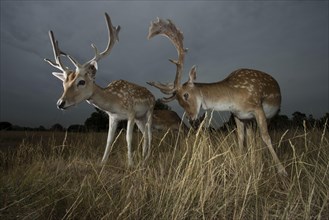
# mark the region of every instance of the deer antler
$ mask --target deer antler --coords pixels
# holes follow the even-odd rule
[[[169,39],[174,45],[177,51],[178,55],[178,60],[174,60],[170,59],[168,60],[176,65],[176,74],[175,79],[173,83],[163,84],[159,82],[147,82],[148,84],[157,88],[163,93],[172,96],[161,99],[166,102],[172,101],[176,97],[175,93],[180,86],[180,83],[183,71],[184,59],[185,54],[188,50],[183,47],[183,41],[184,37],[182,32],[177,28],[171,20],[164,21],[164,20],[158,18],[157,21],[151,23],[149,30],[148,39],[149,39],[157,35],[162,35],[169,38]]]
[[[94,44],[90,45],[94,48],[95,52],[95,57],[91,60],[86,63],[89,63],[93,61],[98,61],[104,57],[110,54],[111,51],[116,41],[119,41],[119,39],[118,35],[121,28],[120,26],[114,27],[113,26],[110,18],[108,14],[106,13],[105,12],[105,17],[106,19],[108,32],[109,40],[106,48],[103,52],[99,53],[98,50]]]
[[[49,31],[49,35],[51,42],[53,50],[55,61],[55,62],[52,61],[48,59],[43,59],[47,62],[54,67],[60,70],[65,74],[67,74],[69,71],[68,67],[65,67],[61,61],[60,58],[61,55],[67,56],[68,55],[59,49],[58,41],[56,40],[55,39],[54,35],[52,31]]]
[[[95,61],[96,62],[110,54],[111,51],[116,41],[119,41],[119,39],[118,35],[121,28],[120,26],[114,27],[113,26],[110,17],[107,13],[105,13],[105,17],[107,25],[108,33],[108,43],[106,49],[102,52],[100,53],[95,45],[96,44],[91,44],[91,46],[94,50],[95,54],[94,58],[93,58],[87,62],[82,65],[77,62],[72,56],[68,55],[67,56],[75,66],[75,67],[79,69],[80,68],[89,65],[90,63]]]

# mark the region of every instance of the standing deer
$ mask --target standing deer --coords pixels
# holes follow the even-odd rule
[[[131,147],[132,149],[132,139],[133,129],[135,122],[142,133],[144,137],[143,150],[143,158],[148,158],[150,154],[151,136],[151,128],[153,108],[155,104],[155,99],[151,92],[145,88],[123,80],[113,81],[105,88],[99,87],[95,82],[95,77],[98,66],[97,62],[101,59],[109,55],[116,41],[118,41],[118,34],[121,26],[113,27],[109,15],[105,12],[109,40],[106,48],[101,54],[93,43],[92,46],[95,52],[95,56],[89,61],[81,65],[76,60],[59,49],[58,41],[55,41],[53,32],[49,30],[49,35],[53,50],[55,62],[45,59],[49,64],[61,71],[52,74],[63,81],[64,92],[57,103],[57,107],[63,110],[75,105],[85,100],[89,103],[105,111],[109,116],[109,129],[105,151],[101,163],[103,164],[107,161],[110,151],[111,145],[114,139],[116,128],[120,120],[128,120],[127,127],[126,139],[128,147],[128,165],[133,166]],[[68,57],[75,67],[75,70],[71,70],[62,64],[61,55]]]
[[[189,80],[185,83],[181,85],[181,79],[183,72],[184,58],[186,50],[183,46],[183,34],[170,20],[166,21],[158,19],[150,24],[148,38],[149,39],[157,35],[166,36],[172,42],[176,49],[178,54],[178,60],[169,60],[176,65],[176,76],[174,82],[165,84],[157,82],[148,82],[148,84],[157,88],[163,93],[172,96],[163,98],[163,101],[168,102],[176,99],[186,112],[188,117],[193,120],[197,118],[200,108],[221,111],[230,111],[234,116],[237,127],[237,132],[239,147],[243,148],[245,137],[245,127],[244,120],[255,118],[259,128],[263,140],[266,144],[273,158],[279,173],[283,175],[287,175],[286,170],[280,162],[273,148],[267,126],[267,119],[272,117],[279,111],[281,102],[281,95],[279,86],[276,80],[268,74],[257,70],[247,69],[239,69],[233,72],[222,81],[211,83],[198,83],[194,82],[196,78],[196,66],[192,67],[189,73]]]

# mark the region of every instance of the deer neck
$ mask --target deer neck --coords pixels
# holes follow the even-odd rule
[[[230,100],[232,100],[232,94],[233,96],[231,89],[222,81],[214,83],[195,83],[195,86],[198,88],[201,99],[201,105],[204,110],[229,111],[231,111],[234,107],[234,103]]]
[[[87,101],[89,104],[94,105],[94,106],[107,112],[115,112],[115,105],[112,103],[116,103],[113,101],[114,102],[110,101],[114,99],[114,97],[112,93],[101,87],[94,83],[93,90],[93,92],[91,96]]]

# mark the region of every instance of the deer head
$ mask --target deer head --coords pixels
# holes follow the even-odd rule
[[[56,104],[59,109],[65,109],[69,107],[77,104],[87,99],[92,96],[95,77],[98,67],[97,62],[101,59],[109,55],[115,43],[115,42],[119,40],[118,35],[121,26],[113,27],[109,15],[105,12],[105,17],[107,25],[108,33],[108,43],[106,49],[100,53],[97,48],[94,44],[91,45],[94,50],[95,55],[92,59],[87,62],[83,64],[78,63],[72,56],[68,55],[59,49],[58,41],[56,41],[53,32],[49,30],[49,35],[53,50],[55,62],[48,59],[43,59],[47,62],[54,67],[60,70],[62,72],[53,72],[53,75],[63,81],[64,92]],[[75,66],[75,70],[72,70],[62,64],[61,60],[61,56],[66,56],[73,64]]]
[[[148,39],[149,39],[157,35],[162,35],[168,38],[172,42],[176,49],[178,54],[178,59],[174,60],[170,59],[168,60],[176,65],[176,74],[174,82],[165,84],[158,82],[147,82],[148,84],[157,88],[163,93],[171,97],[165,97],[161,100],[164,102],[170,102],[176,98],[179,103],[185,110],[189,118],[193,120],[197,118],[201,105],[202,101],[200,98],[199,90],[195,89],[195,85],[194,82],[196,78],[196,66],[192,67],[189,73],[189,80],[183,84],[181,84],[181,78],[183,73],[184,59],[185,54],[187,50],[183,45],[183,33],[173,24],[171,20],[164,21],[164,20],[158,18],[157,21],[151,23],[149,30]]]

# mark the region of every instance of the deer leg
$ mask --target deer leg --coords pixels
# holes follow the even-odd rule
[[[282,175],[286,176],[288,175],[285,169],[281,163],[276,153],[273,148],[272,144],[271,139],[268,132],[266,117],[262,107],[255,112],[255,116],[257,123],[258,126],[260,130],[261,136],[263,140],[267,146],[276,164],[277,169],[279,174]]]
[[[147,151],[148,136],[146,132],[146,120],[144,119],[142,120],[136,120],[136,123],[140,131],[142,132],[144,140],[143,141],[143,151],[142,155],[144,159],[145,157],[145,155]]]
[[[145,158],[146,159],[148,159],[151,153],[151,149],[152,137],[152,122],[153,108],[150,112],[149,110],[147,114],[146,131],[148,136],[148,149],[147,154]]]
[[[248,123],[250,124],[246,125],[246,143],[248,147],[248,143],[252,143],[250,142],[254,139],[251,138],[255,138],[254,131],[252,123]]]
[[[128,165],[129,167],[133,166],[132,153],[132,142],[133,130],[135,122],[134,119],[129,119],[127,123],[127,130],[126,137],[128,152]]]
[[[112,143],[114,139],[115,133],[117,127],[118,121],[112,117],[110,115],[109,117],[109,127],[107,141],[105,151],[102,159],[101,164],[105,164],[108,158],[110,151]]]
[[[237,133],[239,148],[242,153],[243,151],[245,135],[245,127],[244,122],[242,122],[239,118],[235,117],[234,118],[236,123],[237,129]]]

